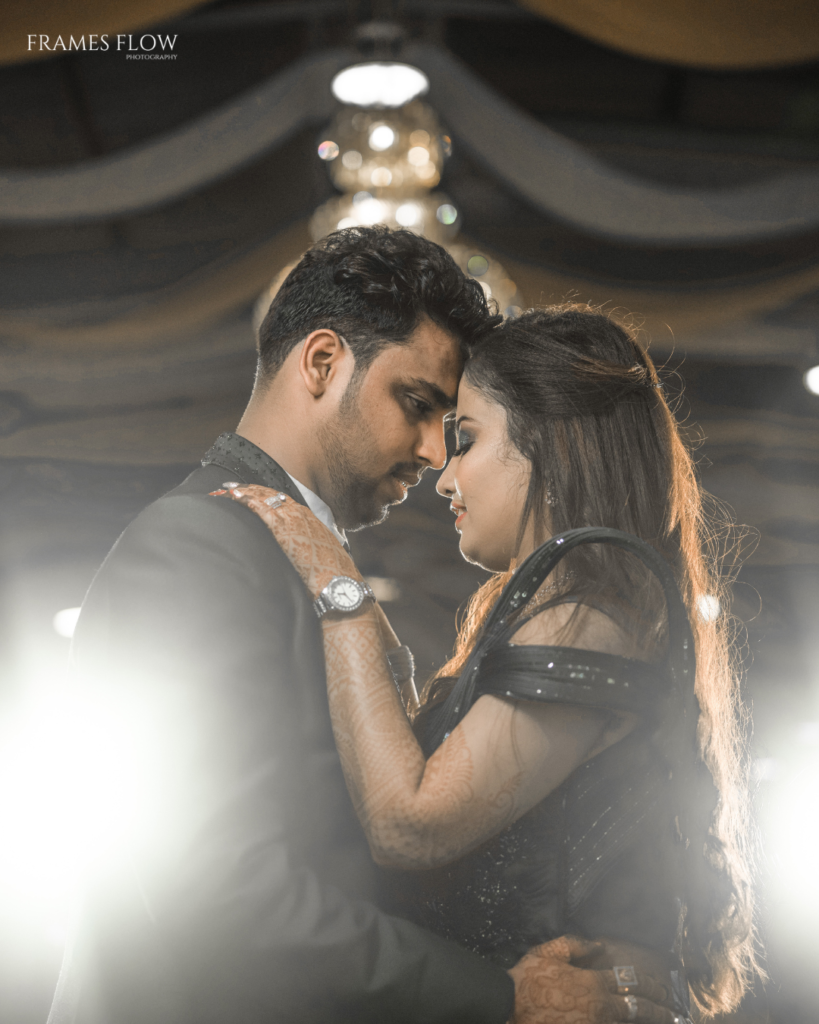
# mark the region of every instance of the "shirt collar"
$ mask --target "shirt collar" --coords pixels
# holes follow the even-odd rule
[[[332,510],[320,497],[290,474],[287,475],[302,495],[307,505],[316,517],[335,535],[342,545],[347,546],[346,534],[337,525]]]

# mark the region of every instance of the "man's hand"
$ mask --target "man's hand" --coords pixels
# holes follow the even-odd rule
[[[612,970],[592,970],[575,967],[570,961],[593,957],[604,949],[602,943],[590,942],[573,936],[564,936],[531,949],[509,972],[515,982],[515,1009],[509,1024],[614,1024],[618,1022],[632,1022],[636,1024],[676,1024],[681,1020],[672,1011],[647,998],[666,995],[664,987],[650,985],[651,991],[644,994],[623,996],[611,992]]]

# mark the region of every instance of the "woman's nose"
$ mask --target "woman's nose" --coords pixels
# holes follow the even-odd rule
[[[455,483],[453,464],[453,460],[450,460],[440,477],[436,485],[436,489],[439,494],[446,498],[451,498],[457,489]]]

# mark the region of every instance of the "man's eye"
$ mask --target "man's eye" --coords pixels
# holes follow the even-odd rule
[[[426,415],[432,408],[430,404],[417,396],[411,394],[407,397],[417,412],[422,415]]]

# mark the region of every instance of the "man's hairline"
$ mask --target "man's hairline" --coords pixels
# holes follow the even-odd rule
[[[412,343],[410,339],[420,329],[427,324],[437,328],[447,334],[455,344],[461,357],[461,370],[458,375],[459,381],[467,360],[466,342],[451,330],[433,320],[428,314],[422,312],[412,330],[403,339],[379,339],[381,343],[366,362],[360,365],[353,348],[336,328],[328,326],[314,328],[294,343],[276,370],[272,375],[266,372],[260,349],[257,356],[256,387],[265,390],[272,386],[291,354],[304,344],[309,336],[317,331],[326,330],[334,332],[349,350],[354,362],[353,372],[344,394],[342,401],[353,399],[360,388],[364,379],[375,361],[390,347],[401,347]],[[454,409],[454,403],[445,408]]]

